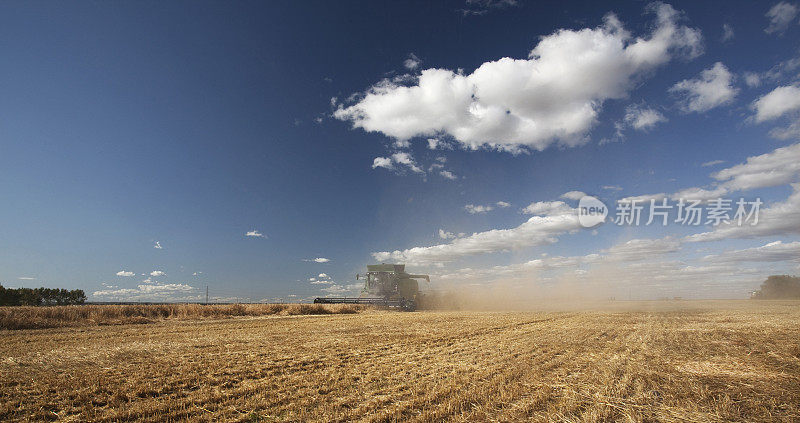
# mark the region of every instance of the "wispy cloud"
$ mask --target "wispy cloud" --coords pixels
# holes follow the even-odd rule
[[[320,273],[316,277],[312,277],[307,280],[312,284],[316,285],[321,284],[330,285],[334,284],[329,275],[325,273]]]
[[[465,7],[456,10],[463,16],[481,16],[486,14],[493,10],[500,10],[519,6],[519,2],[516,0],[465,0]]]
[[[358,292],[364,285],[357,283],[355,284],[350,284],[346,285],[334,284],[328,287],[320,289],[322,291],[331,294],[343,295],[348,294],[354,294]]]
[[[421,61],[414,53],[410,53],[406,59],[405,60],[403,64],[405,68],[412,71],[418,68],[421,62]]]
[[[427,247],[421,246],[403,250],[378,252],[371,254],[378,262],[388,262],[393,261],[420,264],[428,264],[448,262],[460,258],[474,255],[513,250],[532,246],[550,244],[556,242],[559,235],[581,228],[576,213],[560,213],[554,215],[534,216],[519,226],[508,229],[494,229],[458,238],[449,243],[436,245]]]
[[[694,187],[686,188],[669,196],[674,199],[680,198],[706,200],[720,197],[732,192],[783,185],[796,181],[800,172],[800,144],[795,144],[790,146],[778,148],[771,152],[756,156],[748,157],[745,162],[721,170],[710,175],[717,181],[710,187]]]
[[[494,207],[490,205],[480,205],[468,204],[464,206],[464,208],[469,214],[482,214],[494,210]]]
[[[787,261],[800,262],[800,242],[791,242],[785,243],[781,241],[774,241],[758,247],[736,250],[727,251],[720,254],[704,256],[703,260],[708,262],[725,263],[754,262],[772,262]]]
[[[407,152],[402,151],[400,152],[396,152],[387,157],[375,157],[373,160],[372,169],[381,168],[394,171],[397,173],[402,173],[409,171],[419,174],[425,174],[425,172],[417,163],[411,154]],[[406,146],[407,142],[402,145]]]
[[[141,284],[134,288],[106,289],[92,292],[92,296],[97,300],[112,301],[157,301],[161,302],[180,301],[200,301],[202,297],[198,289],[186,284]]]
[[[450,180],[454,180],[458,179],[458,177],[454,175],[451,171],[445,170],[443,170],[438,173],[446,179]]]
[[[257,230],[253,229],[253,230],[246,232],[245,236],[248,237],[262,238],[266,238],[266,236]]]
[[[331,261],[330,259],[322,257],[316,257],[318,258],[308,259],[304,259],[302,260],[308,262],[323,263],[327,263]]]
[[[764,31],[769,34],[776,33],[781,34],[786,31],[791,23],[795,18],[800,10],[797,5],[783,1],[770,8],[765,15],[768,18],[770,22],[768,26]]]
[[[557,215],[575,212],[572,208],[562,201],[541,201],[539,202],[534,202],[522,209],[522,214],[541,215]]]
[[[723,34],[720,41],[724,42],[728,41],[734,38],[734,32],[733,28],[730,24],[727,23],[723,24]]]
[[[667,122],[668,120],[663,114],[656,110],[642,105],[631,105],[626,108],[625,116],[622,121],[615,124],[619,136],[625,128],[632,128],[639,131],[647,131],[655,127],[658,123]]]

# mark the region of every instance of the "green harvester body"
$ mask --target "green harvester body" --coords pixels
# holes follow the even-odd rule
[[[428,275],[406,273],[404,264],[376,264],[367,266],[367,272],[363,275],[356,275],[356,279],[364,279],[364,285],[358,298],[338,297],[323,297],[314,299],[314,303],[340,303],[381,305],[389,307],[394,307],[409,311],[414,311],[419,303],[421,295],[417,279],[425,279],[429,284],[430,280]]]

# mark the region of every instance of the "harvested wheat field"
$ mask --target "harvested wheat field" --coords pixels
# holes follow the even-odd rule
[[[505,312],[433,311],[414,312],[366,311],[356,314],[268,316],[205,320],[165,320],[152,323],[2,331],[0,371],[0,420],[126,421],[132,420],[324,421],[796,421],[800,418],[800,302],[702,302],[682,301],[597,306],[590,310]]]
[[[330,314],[350,314],[365,310],[367,306],[348,304],[221,304],[212,305],[190,304],[130,304],[128,305],[105,305],[0,307],[0,329],[36,329],[75,326],[86,326],[132,324],[146,324],[166,320],[188,320],[229,318],[247,316]]]

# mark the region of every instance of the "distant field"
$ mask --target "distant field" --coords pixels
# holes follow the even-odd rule
[[[362,305],[339,304],[335,305],[309,304],[215,304],[211,305],[191,304],[169,304],[137,305],[128,304],[122,305],[47,306],[43,307],[26,306],[18,307],[0,307],[0,329],[36,329],[62,327],[152,323],[167,320],[181,320],[214,319],[249,316],[330,314],[352,314],[370,308]]]
[[[87,326],[46,329],[0,331],[0,420],[125,421],[129,420],[272,421],[577,421],[798,421],[800,417],[800,302],[684,302],[620,303],[595,307],[591,310],[520,312],[403,312],[371,311],[355,314],[277,316],[206,320],[165,320],[146,325]]]

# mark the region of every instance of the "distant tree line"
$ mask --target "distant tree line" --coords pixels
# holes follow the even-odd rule
[[[49,288],[6,288],[0,285],[0,306],[39,306],[62,305],[71,305],[84,304],[86,300],[86,296],[83,290],[78,289],[72,290]]]
[[[760,288],[752,294],[751,298],[756,299],[800,299],[800,277],[785,275],[771,275],[762,284]]]

